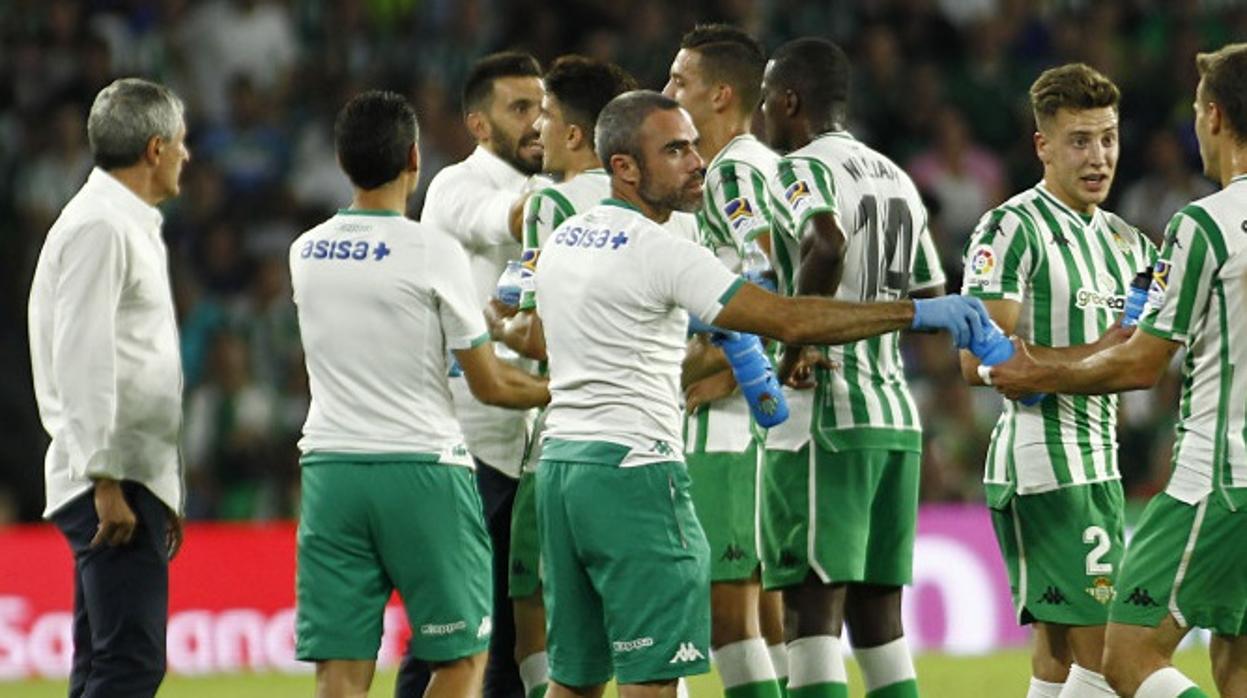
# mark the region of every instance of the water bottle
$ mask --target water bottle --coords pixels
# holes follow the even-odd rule
[[[777,291],[777,287],[768,257],[755,240],[745,244],[744,252],[741,262],[741,274],[749,281],[773,293]]]
[[[1153,274],[1152,266],[1148,266],[1133,279],[1129,287],[1126,298],[1124,312],[1121,323],[1123,327],[1131,327],[1136,326],[1148,301],[1148,296]]]
[[[506,267],[498,280],[495,292],[495,298],[505,305],[512,307],[518,307],[522,291],[521,287],[522,271],[521,263],[515,259],[507,262]]]
[[[983,366],[994,366],[1009,360],[1014,355],[1014,348],[1011,342],[993,321],[989,329],[978,342],[972,341],[969,346],[970,351],[978,358]],[[1024,396],[1017,401],[1028,407],[1038,405],[1046,395],[1041,393],[1037,393]]]
[[[715,335],[712,341],[723,350],[730,364],[737,383],[745,397],[755,421],[764,428],[774,427],[787,419],[789,412],[787,404],[770,362],[763,352],[761,341],[756,335],[732,332],[720,332]]]

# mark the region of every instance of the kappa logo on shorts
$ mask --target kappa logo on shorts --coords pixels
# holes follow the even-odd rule
[[[1069,604],[1067,597],[1056,587],[1050,585],[1038,599],[1037,603],[1053,605]]]
[[[489,636],[492,632],[492,617],[487,615],[488,616],[483,617],[477,630],[476,637],[479,639]]]
[[[682,663],[686,663],[705,659],[704,654],[697,649],[693,643],[689,642],[682,642],[674,656],[670,659],[669,664]]]
[[[1113,600],[1116,595],[1116,591],[1112,582],[1109,578],[1101,576],[1095,579],[1090,587],[1086,588],[1085,592],[1102,605],[1106,605]]]
[[[1141,607],[1158,607],[1160,604],[1153,599],[1148,590],[1136,586],[1127,597],[1125,603]]]
[[[513,561],[511,568],[511,573],[518,575],[526,575],[531,572],[521,560],[517,559]]]
[[[791,550],[782,550],[777,561],[777,566],[781,568],[794,568],[800,565],[800,560]]]
[[[721,558],[721,561],[730,562],[740,561],[746,558],[746,554],[740,546],[733,544],[728,544]]]
[[[453,634],[463,630],[467,627],[466,621],[461,620],[453,623],[439,624],[425,624],[420,627],[420,634],[426,636],[440,636]]]

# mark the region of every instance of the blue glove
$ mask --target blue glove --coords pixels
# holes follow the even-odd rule
[[[991,326],[990,317],[979,299],[960,295],[950,295],[931,299],[919,299],[914,301],[914,318],[910,328],[918,330],[948,330],[952,336],[955,344],[959,349],[967,348],[971,342],[981,342]]]

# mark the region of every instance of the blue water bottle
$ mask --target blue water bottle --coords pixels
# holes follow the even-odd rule
[[[521,285],[522,273],[521,263],[515,259],[507,262],[506,267],[499,277],[494,296],[502,303],[511,307],[518,307],[522,291]]]
[[[1136,326],[1147,304],[1149,291],[1151,285],[1153,273],[1152,267],[1148,266],[1133,279],[1127,293],[1122,321],[1122,327],[1131,327]]]
[[[1011,342],[993,321],[989,329],[978,342],[972,341],[969,346],[970,351],[979,359],[981,364],[990,367],[1007,361],[1014,355],[1014,348]],[[1042,393],[1037,393],[1024,396],[1017,401],[1028,407],[1038,405],[1046,395]]]
[[[745,397],[755,421],[764,428],[771,428],[785,421],[789,413],[787,404],[770,362],[763,352],[761,341],[756,335],[732,332],[718,332],[713,337],[712,342],[722,348],[730,364],[737,383]]]

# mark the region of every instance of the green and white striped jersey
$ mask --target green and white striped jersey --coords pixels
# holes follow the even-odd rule
[[[530,273],[535,269],[536,252],[553,231],[568,218],[595,206],[610,195],[610,177],[603,168],[596,168],[581,172],[572,178],[540,190],[531,195],[525,205],[522,241],[524,251],[522,260]],[[525,282],[519,308],[525,310],[535,308],[535,299],[531,282]]]
[[[780,160],[776,201],[777,235],[773,236],[772,252],[783,293],[795,295],[801,242],[811,218],[818,213],[833,213],[845,237],[843,276],[834,298],[850,301],[882,301],[903,298],[913,291],[944,286],[945,278],[927,223],[927,215],[918,192],[909,176],[889,159],[842,131],[819,135],[807,145]],[[917,409],[906,383],[899,348],[899,333],[888,334],[826,349],[827,355],[841,366],[838,370],[819,374],[812,426],[813,435],[829,450],[876,448],[921,451],[921,427]]]
[[[770,231],[772,218],[771,201],[767,183],[774,178],[779,156],[751,134],[742,134],[729,141],[707,166],[702,209],[698,216],[700,242],[714,254],[731,271],[741,274],[748,249],[758,236]],[[695,414],[685,414],[685,453],[723,452],[744,453],[755,437],[750,411],[744,397],[738,393],[706,405]]]
[[[1235,511],[1247,504],[1247,371],[1247,333],[1243,319],[1247,314],[1247,175],[1239,175],[1224,190],[1192,203],[1175,215],[1168,226],[1164,246],[1155,267],[1148,308],[1139,326],[1143,331],[1187,345],[1183,368],[1184,380],[1173,454],[1173,469],[1166,493],[1192,505],[1214,491],[1220,492]]]
[[[963,293],[987,300],[1009,299],[1022,304],[1014,334],[1028,343],[1049,347],[1068,347],[1094,342],[1116,321],[1124,307],[1126,294],[1133,277],[1155,260],[1155,247],[1138,230],[1110,212],[1099,209],[1089,217],[1082,216],[1058,200],[1040,183],[985,214],[966,245]],[[991,438],[984,478],[990,501],[1001,502],[1012,493],[1027,494],[1043,492],[1066,486],[1118,479],[1116,426],[1117,396],[1051,395],[1032,408],[1007,400]]]

